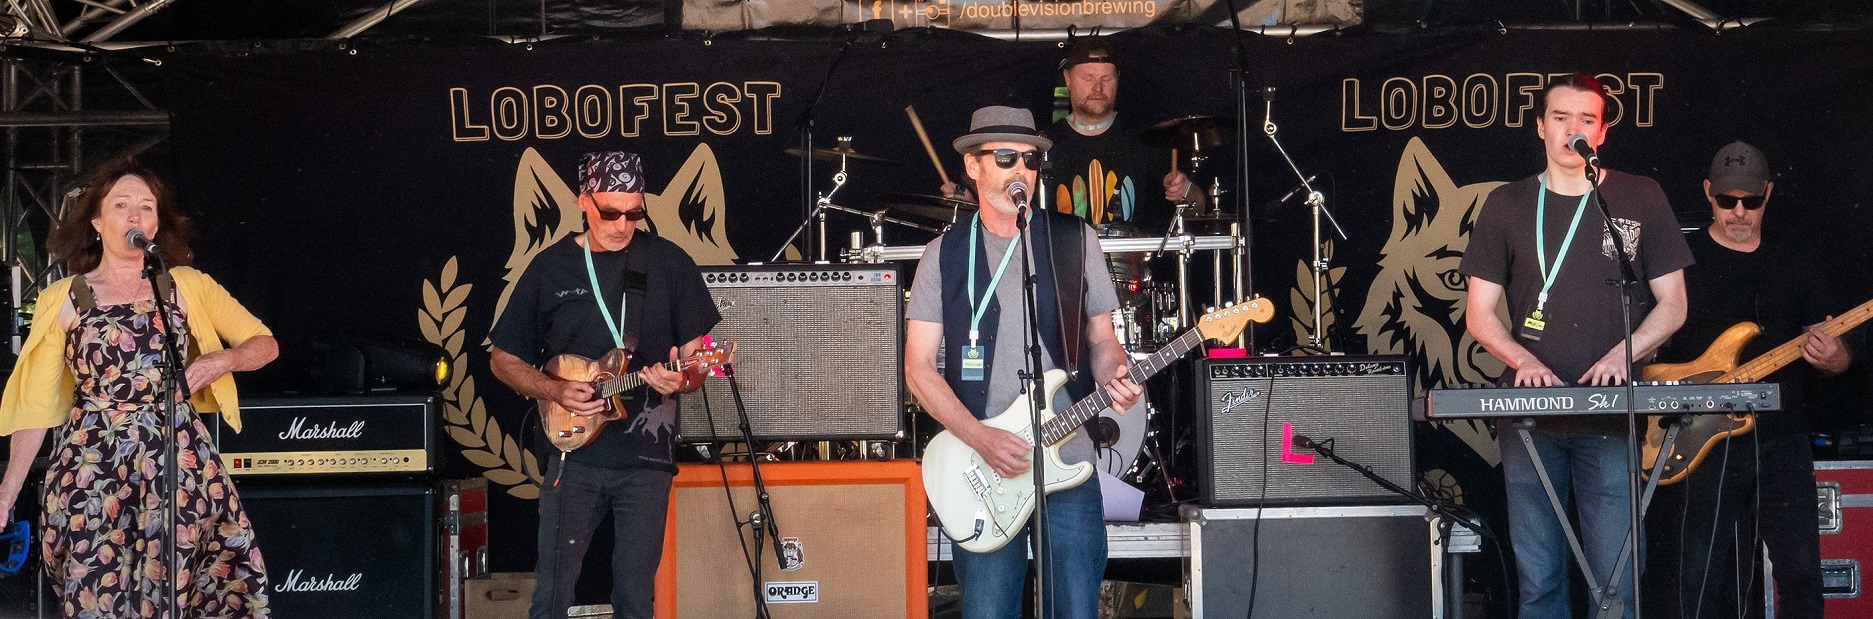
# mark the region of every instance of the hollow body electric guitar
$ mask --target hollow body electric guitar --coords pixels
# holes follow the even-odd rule
[[[624,349],[613,349],[595,361],[573,354],[564,354],[553,357],[546,364],[545,373],[555,379],[590,383],[594,390],[594,399],[605,401],[604,411],[590,415],[577,415],[551,400],[537,400],[549,442],[565,453],[581,448],[597,437],[606,423],[623,419],[626,415],[624,403],[631,393],[647,385],[638,372],[625,372],[632,358],[632,352]],[[670,371],[705,370],[733,362],[735,345],[717,342],[699,349],[691,356],[659,365]]]
[[[1798,336],[1746,363],[1737,364],[1741,349],[1762,331],[1756,323],[1745,322],[1734,325],[1725,331],[1697,359],[1684,363],[1647,365],[1640,371],[1643,379],[1649,381],[1686,381],[1694,383],[1734,383],[1759,382],[1802,356],[1801,347],[1807,335]],[[1653,416],[1647,424],[1647,437],[1642,449],[1642,473],[1649,477],[1653,464],[1662,456],[1667,460],[1659,475],[1659,485],[1669,485],[1681,481],[1700,464],[1720,440],[1749,433],[1754,428],[1754,415],[1746,411],[1721,415],[1696,415],[1682,427],[1670,452],[1663,452],[1663,441],[1666,431],[1661,425],[1662,417]],[[1831,336],[1838,337],[1873,317],[1873,301],[1869,301],[1815,327]]]
[[[936,435],[924,450],[922,475],[928,499],[947,535],[964,549],[977,553],[990,552],[1003,547],[1020,531],[1034,508],[1034,472],[1043,472],[1045,493],[1052,493],[1077,486],[1094,474],[1093,463],[1063,464],[1059,454],[1060,445],[1112,403],[1112,397],[1102,387],[1057,415],[1051,408],[1053,395],[1066,383],[1066,371],[1055,369],[1044,374],[1045,396],[1040,398],[1042,424],[1037,433],[1031,419],[1032,393],[1017,398],[1006,411],[982,422],[987,426],[1012,432],[1033,445],[1038,438],[1045,446],[1044,460],[1020,475],[1003,479],[978,454],[948,430]],[[1193,329],[1187,331],[1149,357],[1131,364],[1127,377],[1139,385],[1207,339],[1233,340],[1250,321],[1267,322],[1274,314],[1269,300],[1258,298],[1203,315]]]

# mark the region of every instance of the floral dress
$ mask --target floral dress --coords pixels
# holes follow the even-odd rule
[[[162,536],[162,472],[164,452],[157,403],[163,360],[162,322],[152,301],[90,307],[75,300],[92,298],[81,279],[73,284],[77,325],[67,333],[66,360],[77,381],[75,404],[59,434],[46,482],[43,555],[65,617],[166,617]],[[184,617],[267,617],[266,579],[261,554],[254,544],[252,527],[199,417],[186,402],[175,408],[181,422],[176,429],[180,469],[176,544],[182,559],[176,582]],[[187,324],[178,324],[177,343],[187,350]]]

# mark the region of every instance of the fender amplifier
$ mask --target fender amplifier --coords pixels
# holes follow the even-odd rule
[[[204,421],[209,424],[230,475],[339,475],[372,474],[420,475],[432,472],[437,467],[435,398],[430,395],[393,394],[389,395],[279,397],[252,398],[241,401],[242,431],[238,433],[222,424],[218,414],[204,414]]]
[[[723,319],[713,330],[713,338],[738,345],[734,371],[756,440],[853,440],[894,438],[901,432],[904,395],[902,359],[903,287],[897,264],[842,265],[703,266],[702,273]],[[741,441],[742,435],[729,381],[715,378],[681,400],[679,430],[683,442]]]
[[[1346,459],[1369,467],[1380,476],[1407,489],[1413,486],[1410,376],[1403,356],[1318,356],[1204,360],[1199,368],[1202,421],[1208,424],[1198,446],[1205,504],[1212,506],[1238,506],[1268,503],[1293,504],[1400,502],[1406,501],[1350,469],[1293,444],[1297,434],[1321,442],[1331,440],[1333,450]]]

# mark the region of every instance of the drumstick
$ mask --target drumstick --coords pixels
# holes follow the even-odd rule
[[[1170,150],[1171,168],[1174,171],[1178,169],[1178,151],[1175,147]]]
[[[905,110],[914,130],[938,172],[942,182],[947,185],[951,182],[913,106],[906,106]]]

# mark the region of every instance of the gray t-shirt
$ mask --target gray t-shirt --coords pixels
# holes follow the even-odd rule
[[[1015,402],[1023,386],[1018,373],[1026,364],[1021,335],[1024,325],[1020,257],[1014,257],[994,292],[1002,308],[996,325],[982,325],[982,331],[996,333],[998,343],[985,371],[989,381],[986,416],[999,415]],[[943,283],[940,262],[941,237],[927,244],[912,285],[906,316],[910,320],[942,324],[944,319],[942,300]],[[1088,318],[1111,312],[1119,307],[1115,288],[1099,248],[1097,236],[1090,227],[1082,226],[1084,231],[1086,294],[1084,308]],[[1060,447],[1063,461],[1073,463],[1091,460],[1096,450],[1085,432],[1076,432]],[[991,273],[1007,251],[1012,239],[999,237],[984,230],[980,237],[985,245]],[[1055,394],[1053,405],[1057,413],[1074,403],[1064,388]],[[1048,353],[1043,355],[1044,370],[1057,368],[1060,362]],[[967,234],[967,228],[958,228],[951,233]],[[946,344],[962,347],[966,342]]]

